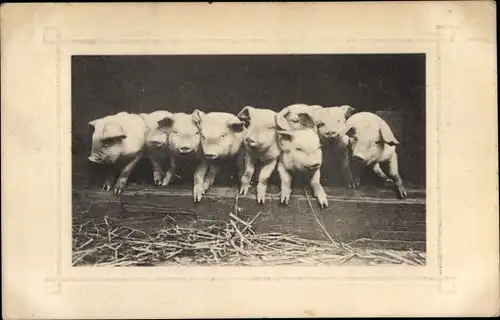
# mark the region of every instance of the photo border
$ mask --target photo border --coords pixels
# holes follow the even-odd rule
[[[64,225],[61,220],[63,214],[67,214],[61,204],[63,180],[61,163],[62,143],[58,143],[57,155],[59,171],[57,188],[56,192],[60,209],[57,213],[56,226],[58,230],[56,244],[57,255],[55,276],[45,278],[51,294],[61,294],[61,284],[67,282],[100,282],[119,281],[130,282],[137,281],[208,280],[267,280],[312,280],[325,279],[339,281],[434,281],[439,285],[439,293],[455,293],[455,283],[456,277],[445,276],[443,270],[443,257],[442,238],[443,226],[441,188],[441,172],[442,164],[440,151],[442,122],[441,115],[441,109],[442,96],[441,91],[442,81],[441,76],[442,68],[441,64],[442,44],[454,41],[454,27],[449,25],[435,25],[436,34],[425,38],[397,38],[393,39],[373,38],[342,39],[336,38],[321,39],[333,42],[343,42],[347,43],[360,42],[367,42],[375,44],[390,43],[434,43],[436,54],[435,86],[436,94],[437,147],[436,153],[437,161],[436,193],[437,209],[437,239],[436,248],[437,256],[432,258],[437,261],[437,273],[427,276],[413,276],[409,277],[401,276],[392,277],[384,276],[341,276],[309,277],[305,276],[295,277],[227,277],[215,278],[210,276],[196,277],[112,277],[107,276],[99,277],[68,277],[63,274],[64,264],[62,239],[68,227],[71,231],[71,226]],[[60,26],[51,26],[43,28],[43,45],[53,46],[56,76],[55,78],[56,111],[59,128],[56,139],[61,142],[61,136],[68,133],[62,130],[65,119],[62,118],[62,100],[61,93],[63,48],[69,48],[74,45],[154,45],[170,43],[177,44],[183,42],[183,38],[150,38],[116,39],[76,38],[62,38]],[[192,41],[222,42],[229,41],[266,41],[266,39],[207,38],[187,40]],[[426,233],[430,232],[428,227],[429,216],[426,202]],[[280,42],[285,41],[303,41],[295,38],[279,38]],[[426,74],[430,71],[426,52]],[[430,84],[426,82],[426,97],[429,91]],[[430,258],[427,253],[426,266],[428,266]],[[428,249],[430,244],[427,238],[426,245]],[[71,267],[82,270],[86,267]],[[172,268],[170,267],[155,267],[159,268]],[[427,105],[428,98],[426,98],[426,109]]]

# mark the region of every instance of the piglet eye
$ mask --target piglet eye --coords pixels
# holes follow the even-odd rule
[[[267,126],[267,130],[273,130],[274,128],[274,126]]]
[[[228,134],[224,133],[221,135],[221,138],[225,138],[227,135]]]
[[[298,147],[296,149],[297,151],[301,152],[304,150],[302,148]]]
[[[292,119],[291,121],[295,123],[298,123],[299,121],[299,119]]]

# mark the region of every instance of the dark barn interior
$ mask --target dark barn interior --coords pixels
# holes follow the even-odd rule
[[[79,185],[92,174],[95,178],[97,170],[88,170],[86,159],[90,144],[86,126],[90,120],[123,111],[138,113],[163,109],[173,112],[190,112],[197,108],[206,112],[215,111],[224,111],[236,114],[246,105],[277,110],[297,102],[327,106],[349,104],[358,111],[379,112],[389,122],[401,144],[398,148],[400,171],[406,186],[425,189],[425,54],[351,54],[347,55],[167,55],[117,56],[72,56],[72,123],[73,145],[73,183]],[[341,186],[340,170],[335,158],[326,159],[322,168],[323,182],[326,186]],[[135,171],[131,181],[139,179],[141,183],[151,183],[151,169],[148,161],[143,161]],[[235,168],[221,173],[217,183],[222,186],[231,183]],[[368,183],[376,182],[368,171],[362,178]],[[191,178],[183,177],[181,184]],[[270,183],[276,183],[275,175]]]
[[[119,196],[101,191],[100,187],[104,181],[103,167],[90,165],[87,160],[91,144],[87,124],[91,120],[124,111],[134,113],[147,112],[162,109],[172,112],[191,112],[195,109],[206,111],[224,111],[236,114],[247,105],[279,111],[286,106],[295,103],[317,104],[325,107],[347,104],[359,111],[374,111],[386,120],[400,142],[398,153],[400,172],[408,192],[408,199],[398,200],[393,191],[382,188],[372,172],[366,170],[361,177],[361,188],[354,190],[344,187],[338,158],[325,149],[322,170],[322,182],[329,199],[329,207],[321,210],[315,200],[311,202],[304,188],[294,188],[289,205],[279,205],[279,181],[276,171],[271,178],[266,205],[257,205],[255,198],[255,184],[250,190],[249,195],[236,198],[236,203],[242,210],[237,216],[248,221],[260,214],[259,218],[252,226],[256,232],[286,232],[310,239],[327,240],[325,230],[340,241],[357,241],[387,248],[426,250],[425,177],[426,112],[425,54],[326,54],[322,55],[163,55],[119,56],[72,56],[72,142],[73,226],[90,225],[114,217],[118,224],[130,226],[148,233],[169,219],[195,224],[196,228],[219,221],[227,221],[230,212],[234,212],[237,183],[235,166],[221,171],[214,184],[199,204],[193,204],[191,193],[194,166],[186,166],[168,187],[153,186],[151,164],[146,159],[136,167],[130,178],[126,190]],[[324,229],[317,222],[322,221]]]

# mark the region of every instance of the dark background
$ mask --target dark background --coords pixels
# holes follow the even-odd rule
[[[337,54],[333,55],[152,55],[130,56],[72,56],[72,123],[73,181],[74,185],[89,175],[86,159],[89,147],[87,123],[91,120],[122,111],[137,113],[163,109],[173,112],[190,112],[197,108],[206,112],[215,111],[224,111],[236,114],[246,105],[277,110],[294,103],[318,104],[325,107],[348,104],[358,111],[389,111],[401,118],[396,137],[402,143],[398,148],[400,171],[406,186],[425,189],[425,54]],[[340,173],[337,164],[326,163],[321,172],[329,185],[335,185],[341,182],[337,177]],[[142,164],[135,174],[150,177],[146,164]]]

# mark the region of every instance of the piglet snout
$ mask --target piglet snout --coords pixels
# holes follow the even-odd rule
[[[203,156],[205,156],[205,158],[212,160],[216,158],[218,156],[215,154],[211,153],[207,153]]]
[[[366,159],[362,155],[358,155],[355,154],[352,156],[352,160],[357,163],[359,164],[364,163]]]
[[[315,170],[319,168],[321,165],[321,163],[317,162],[315,163],[314,163],[310,165],[309,164],[309,169],[311,170]]]
[[[338,134],[337,132],[333,131],[328,131],[326,132],[325,133],[325,137],[328,139],[333,139],[337,138]]]
[[[245,140],[245,142],[248,146],[253,147],[257,146],[257,144],[256,140],[255,140],[251,137],[246,137]]]
[[[97,163],[101,163],[100,158],[99,160],[96,156],[92,155],[88,157],[88,159],[90,162]]]
[[[189,153],[193,150],[190,147],[184,146],[179,148],[179,152],[184,154]]]

